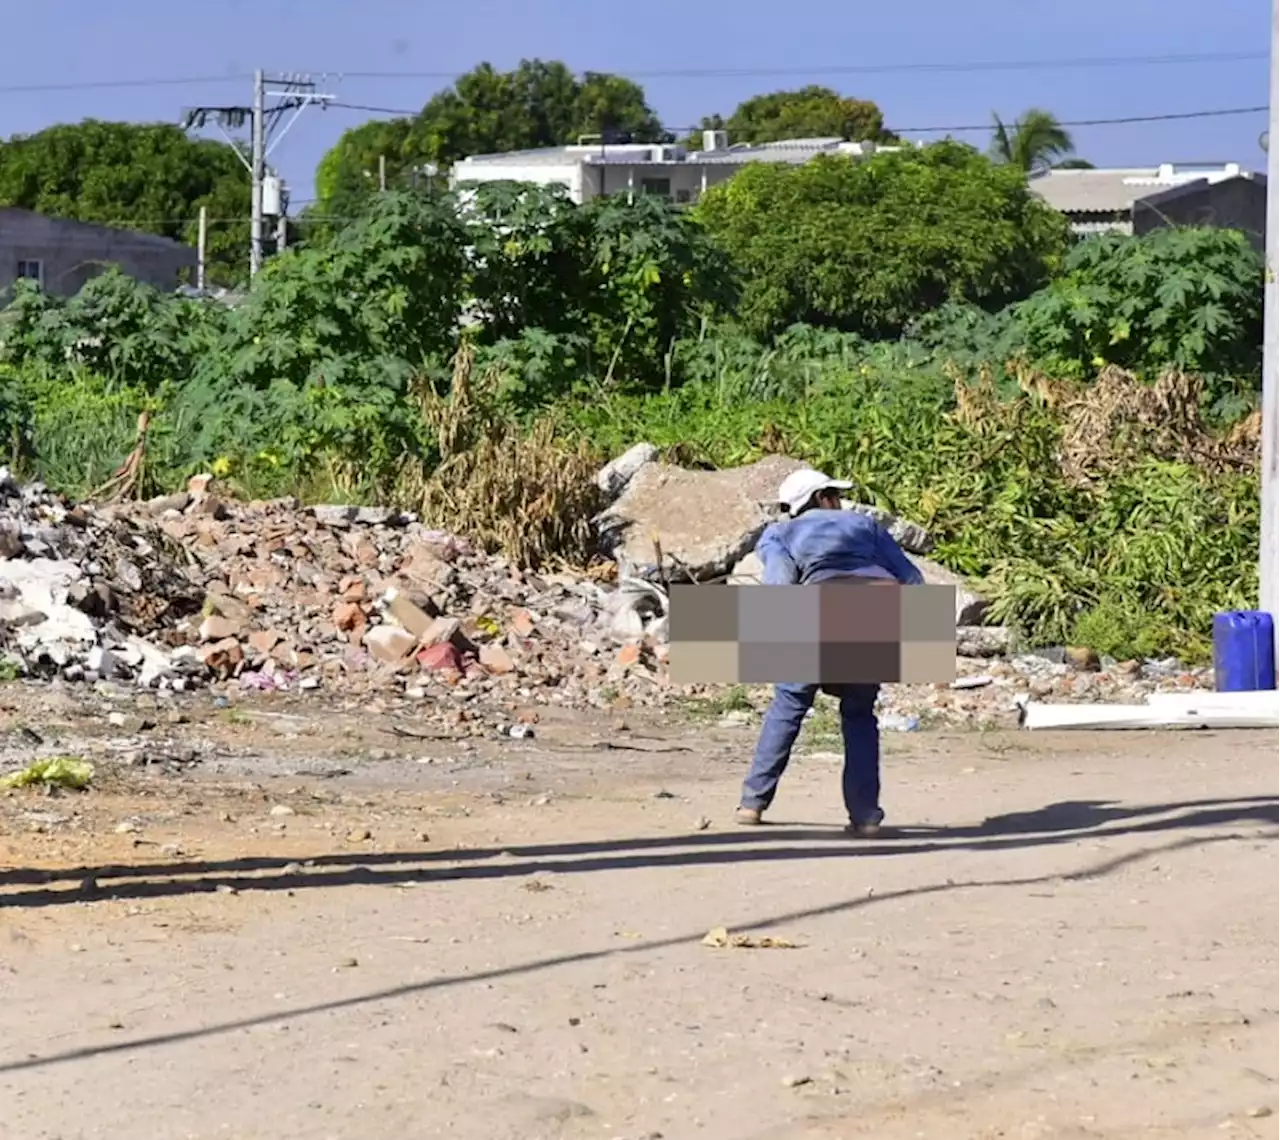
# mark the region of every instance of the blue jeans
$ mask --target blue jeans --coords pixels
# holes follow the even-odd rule
[[[767,810],[775,796],[778,784],[789,762],[792,748],[820,689],[839,699],[845,759],[842,776],[843,797],[850,821],[856,824],[871,822],[879,817],[880,774],[879,769],[879,730],[874,708],[879,685],[854,685],[780,684],[775,687],[775,696],[765,716],[758,745],[742,791],[741,806],[761,811]]]

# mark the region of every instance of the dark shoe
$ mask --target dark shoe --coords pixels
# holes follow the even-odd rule
[[[751,808],[744,806],[740,806],[736,809],[735,816],[735,822],[744,826],[759,826],[762,822],[762,811],[759,809]]]
[[[879,834],[885,817],[883,810],[877,809],[875,813],[860,821],[850,821],[845,830],[850,834],[859,838],[873,838]]]

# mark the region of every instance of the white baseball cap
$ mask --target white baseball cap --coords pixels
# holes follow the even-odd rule
[[[796,513],[805,507],[816,493],[823,490],[847,490],[852,488],[852,482],[833,479],[821,472],[810,468],[795,471],[786,477],[779,487],[778,500],[786,509],[788,515],[794,517]]]

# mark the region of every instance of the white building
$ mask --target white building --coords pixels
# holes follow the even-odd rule
[[[678,144],[613,144],[591,143],[466,157],[454,165],[451,176],[452,186],[489,181],[514,181],[566,187],[572,200],[579,203],[591,198],[617,193],[659,195],[680,204],[694,203],[707,188],[727,180],[749,162],[766,161],[801,164],[820,154],[868,155],[879,150],[897,150],[901,147],[879,147],[873,142],[852,143],[836,138],[797,139],[757,145],[729,145],[725,131],[704,131],[704,149],[693,152]]]
[[[1157,167],[1123,168],[1050,169],[1033,173],[1029,179],[1029,188],[1054,209],[1067,216],[1075,233],[1082,235],[1104,232],[1134,233],[1136,214],[1142,214],[1144,204],[1163,205],[1169,192],[1212,187],[1240,180],[1265,186],[1265,180],[1234,162],[1223,163],[1166,163]],[[1179,224],[1234,224],[1205,218],[1177,217]]]

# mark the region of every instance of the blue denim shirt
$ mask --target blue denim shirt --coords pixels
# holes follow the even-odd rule
[[[755,552],[763,563],[763,583],[775,585],[811,584],[879,569],[905,585],[923,584],[923,576],[885,529],[868,516],[852,510],[812,509],[796,518],[775,523],[766,528],[757,544]]]

